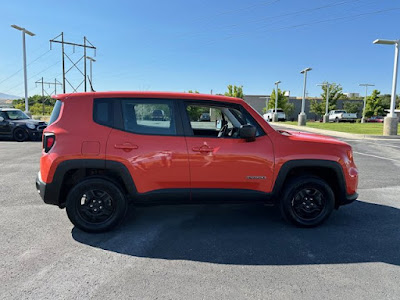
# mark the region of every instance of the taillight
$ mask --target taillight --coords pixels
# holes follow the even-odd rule
[[[55,135],[53,134],[45,134],[43,137],[43,148],[46,153],[50,151],[50,149],[54,146],[55,142]]]
[[[347,155],[350,161],[354,160],[353,159],[353,153],[351,149],[349,150],[347,150]]]

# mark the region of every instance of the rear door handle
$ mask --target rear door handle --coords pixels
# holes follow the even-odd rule
[[[192,151],[197,152],[213,152],[213,148],[211,148],[207,146],[202,146],[200,147],[194,147],[193,146]]]
[[[138,149],[138,146],[137,145],[133,145],[129,143],[124,143],[122,144],[116,144],[115,143],[114,148],[119,149],[120,149],[128,151],[136,149]]]

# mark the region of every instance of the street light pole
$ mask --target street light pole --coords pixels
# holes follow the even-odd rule
[[[333,87],[337,85],[335,84],[331,84],[327,82],[321,84],[317,84],[317,86],[326,86],[326,98],[325,111],[325,115],[323,117],[323,123],[328,123],[329,121],[329,113],[328,115],[329,107],[329,103],[330,91],[330,87]]]
[[[363,84],[359,84],[359,86],[365,86],[365,96],[363,106],[363,110],[362,114],[361,123],[365,123],[365,114],[366,104],[368,93],[368,87],[370,86],[374,86],[374,84],[370,84],[367,83]]]
[[[305,126],[306,124],[305,104],[306,92],[307,73],[307,72],[312,70],[312,68],[306,68],[299,73],[304,74],[304,80],[303,93],[301,109],[301,112],[298,117],[298,125],[301,126]]]
[[[386,40],[378,39],[373,42],[375,44],[395,45],[395,49],[394,65],[393,74],[392,87],[391,100],[390,111],[388,115],[384,119],[384,124],[383,135],[397,135],[398,131],[398,122],[399,120],[397,116],[394,111],[396,104],[396,90],[397,80],[398,66],[399,50],[399,46],[400,40]]]
[[[278,82],[275,82],[276,87],[275,104],[275,108],[272,119],[273,122],[278,122],[278,115],[277,111],[278,105],[279,93],[279,89],[278,87],[280,82],[281,84],[281,81],[276,81]]]
[[[27,34],[31,36],[34,36],[35,34],[29,31],[24,28],[20,27],[16,25],[11,25],[12,28],[19,30],[22,32],[22,36],[23,54],[23,61],[24,75],[24,79],[25,99],[25,112],[28,113],[29,113],[28,93],[27,78],[27,70],[26,55],[26,51],[25,34]]]

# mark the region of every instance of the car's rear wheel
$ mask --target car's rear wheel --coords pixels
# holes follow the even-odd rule
[[[335,199],[334,194],[330,186],[323,180],[317,177],[307,176],[303,176],[290,180],[285,186],[283,196],[280,203],[280,207],[282,215],[285,219],[296,226],[305,227],[313,227],[318,225],[325,221],[330,215],[334,209]]]
[[[14,140],[19,142],[23,142],[27,140],[28,138],[28,133],[22,128],[16,128],[14,131],[13,136]]]
[[[120,224],[126,214],[127,208],[127,200],[119,187],[115,184],[107,180],[100,178],[94,178],[90,179],[86,179],[73,187],[67,196],[66,203],[66,209],[68,217],[74,225],[84,231],[91,232],[101,232],[109,230]]]

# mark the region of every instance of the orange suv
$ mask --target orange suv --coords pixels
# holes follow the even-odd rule
[[[37,189],[45,203],[54,204],[66,209],[69,218],[75,226],[85,231],[96,232],[108,230],[119,224],[125,216],[129,201],[135,204],[202,203],[243,203],[257,202],[279,205],[283,217],[295,225],[307,227],[316,226],[325,220],[335,208],[353,201],[357,198],[358,175],[350,145],[332,138],[312,134],[274,130],[255,110],[241,99],[219,96],[185,93],[145,92],[94,92],[57,95],[57,100],[48,126],[43,134],[43,151],[36,183]],[[203,114],[209,114],[208,120],[200,120]]]

